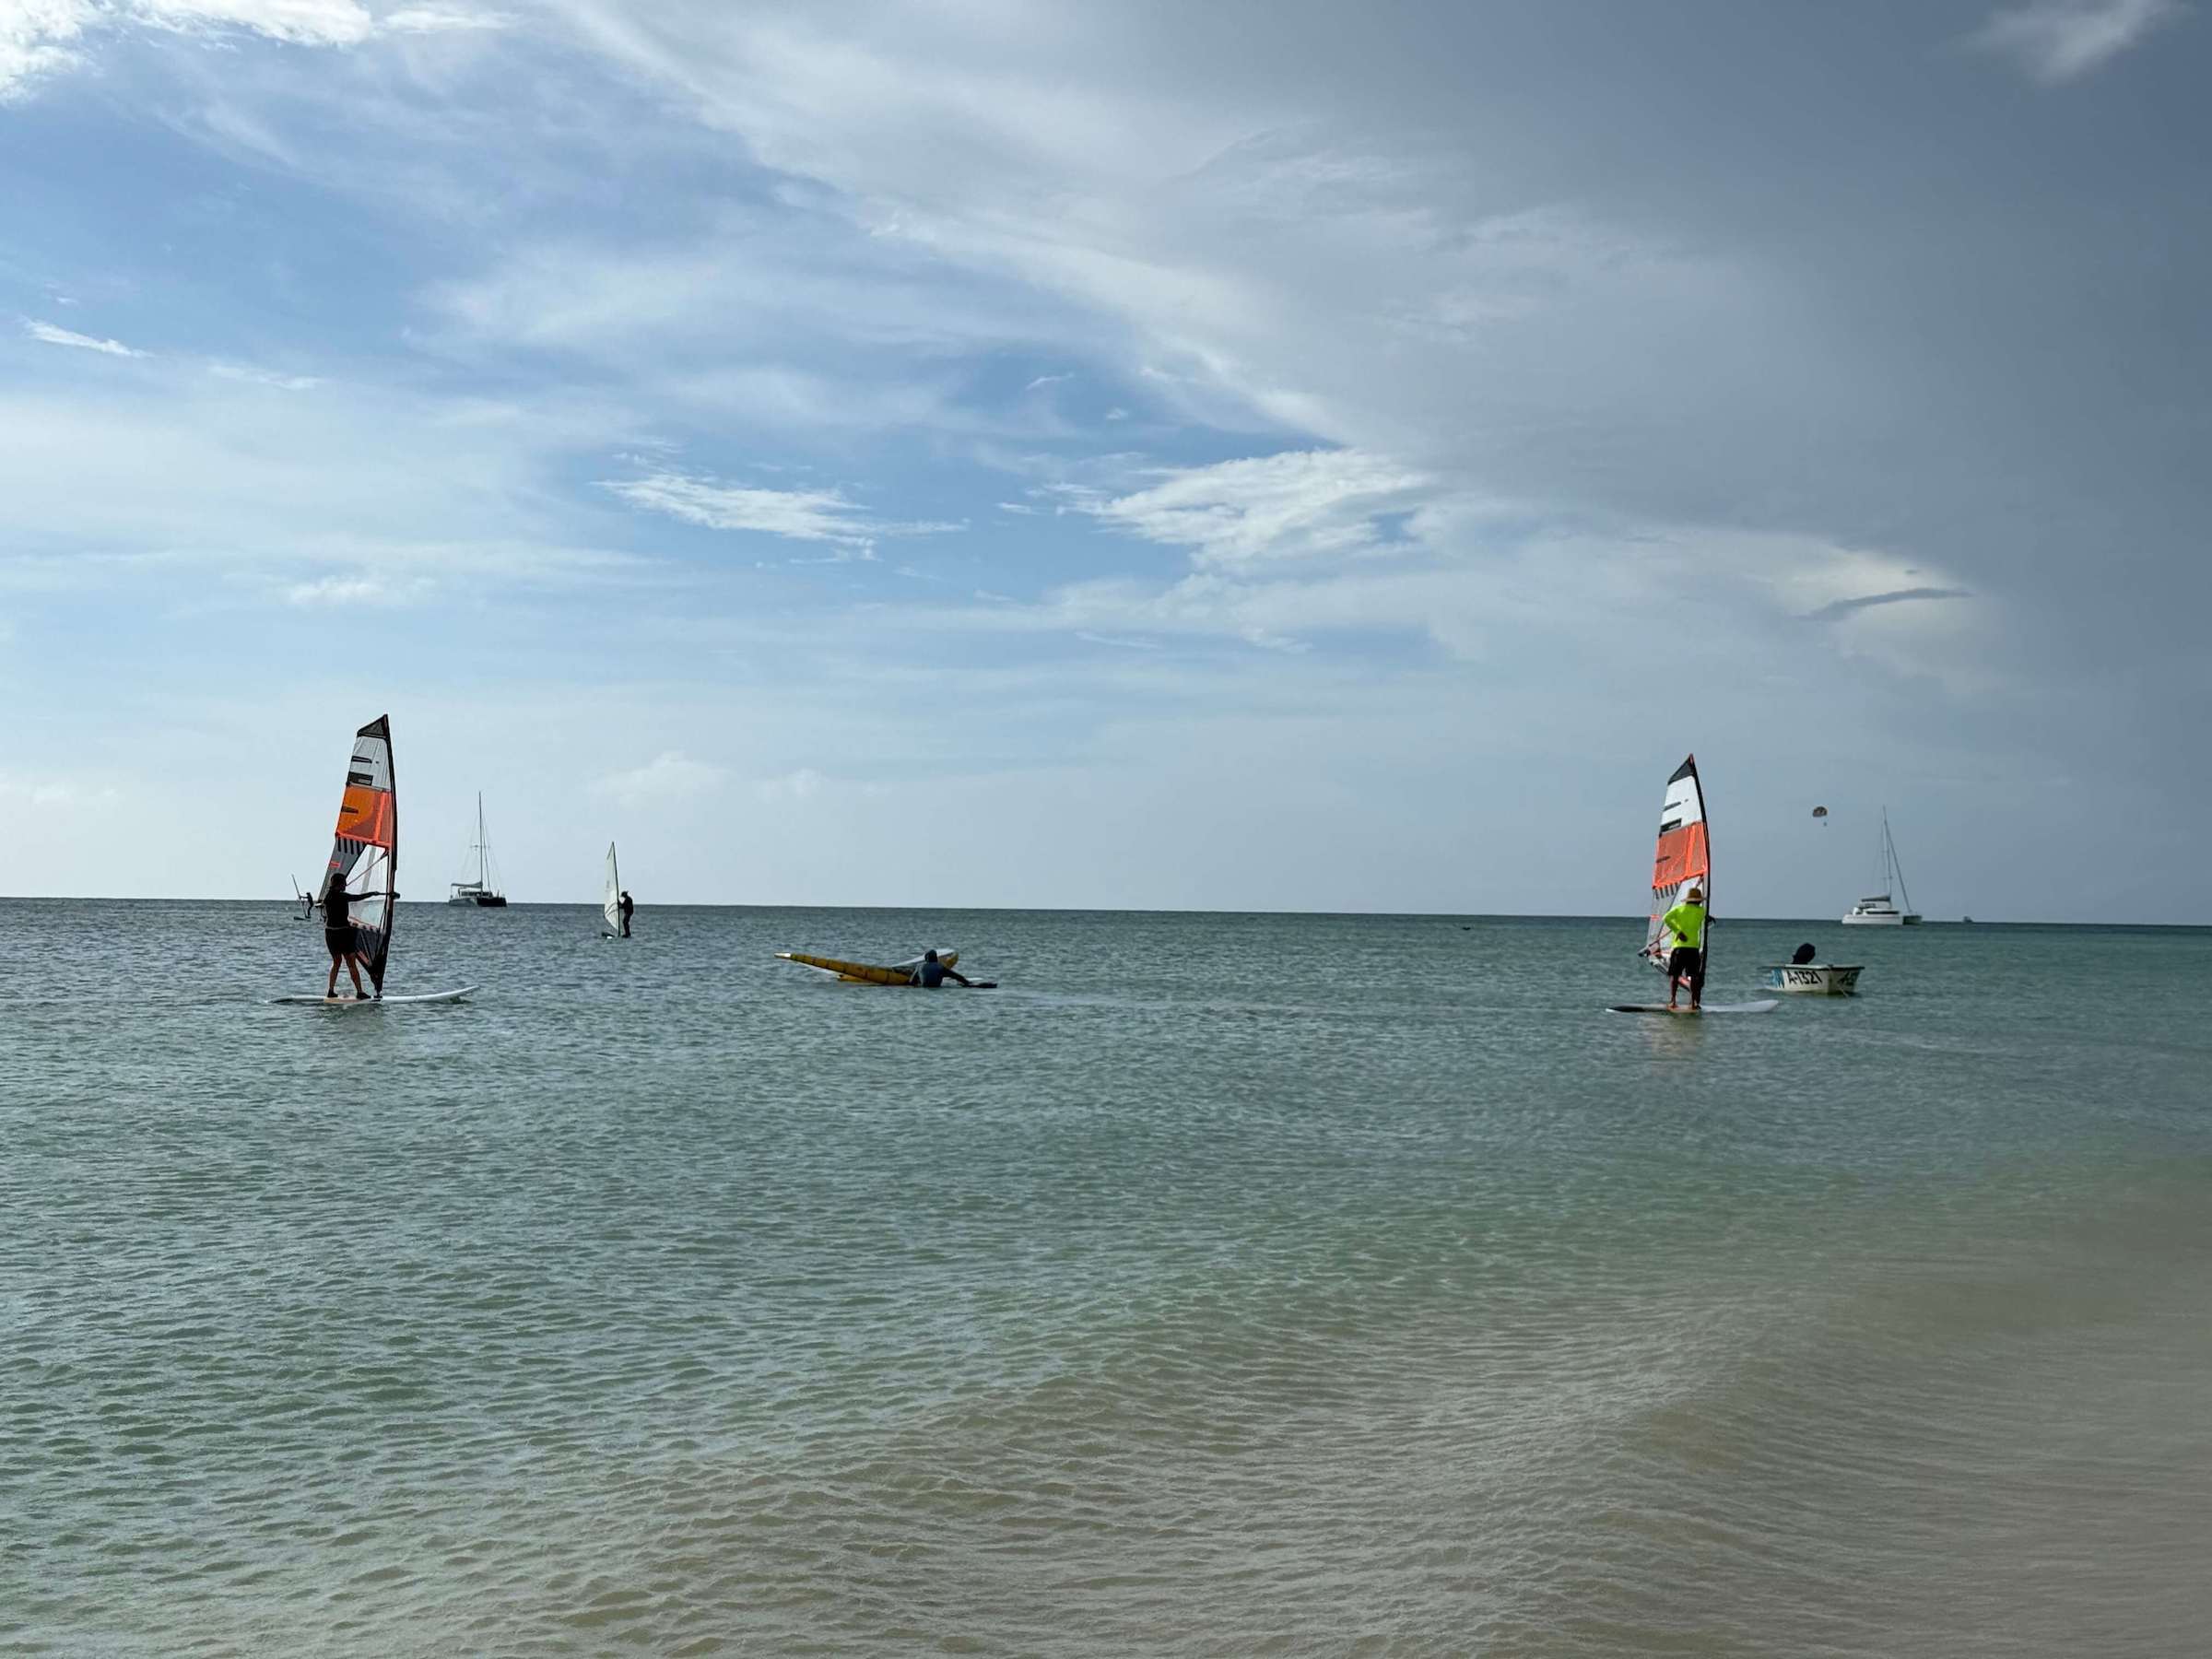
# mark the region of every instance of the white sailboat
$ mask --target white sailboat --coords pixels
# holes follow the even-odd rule
[[[497,865],[491,855],[485,830],[482,797],[479,791],[477,801],[477,818],[475,839],[469,850],[475,854],[477,869],[474,880],[451,883],[450,904],[488,908],[505,907],[509,901],[497,886]]]
[[[604,936],[617,938],[627,936],[623,928],[620,901],[621,890],[615,843],[610,841],[606,857],[604,895],[603,900]]]
[[[1893,926],[1919,924],[1923,917],[1911,910],[1911,901],[1889,828],[1885,806],[1882,814],[1878,881],[1884,890],[1858,900],[1841,919],[1841,924]],[[1905,901],[1901,910],[1893,900],[1900,895]]]

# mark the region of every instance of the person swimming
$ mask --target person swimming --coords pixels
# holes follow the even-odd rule
[[[964,987],[972,987],[973,983],[938,958],[936,950],[933,947],[925,950],[923,961],[916,970],[912,983],[923,988],[940,988],[947,977]]]

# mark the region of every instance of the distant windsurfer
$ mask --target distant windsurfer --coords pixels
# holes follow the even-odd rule
[[[940,960],[935,948],[926,949],[922,962],[916,970],[912,983],[923,988],[939,988],[947,978],[965,987],[971,987],[973,983],[947,963]]]
[[[332,958],[325,999],[335,999],[338,969],[342,963],[349,973],[357,1000],[368,1000],[369,994],[363,989],[359,966],[359,938],[349,917],[349,904],[373,897],[368,893],[348,893],[343,869],[331,869],[317,904],[324,911],[325,943]]]
[[[1694,884],[1688,888],[1682,901],[1667,911],[1662,919],[1663,937],[1670,936],[1676,941],[1666,962],[1669,978],[1669,1011],[1677,1011],[1679,990],[1686,984],[1690,992],[1690,1011],[1700,1011],[1704,971],[1702,944],[1708,915],[1700,887]]]
[[[620,934],[621,938],[631,937],[631,920],[635,906],[630,895],[626,889],[619,893],[618,905]]]

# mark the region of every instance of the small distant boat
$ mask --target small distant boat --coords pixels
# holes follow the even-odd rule
[[[1768,988],[1783,992],[1803,994],[1853,995],[1865,965],[1793,964],[1767,965],[1765,971]]]
[[[482,797],[479,792],[476,839],[469,849],[476,856],[477,870],[475,880],[452,883],[448,904],[489,908],[506,907],[509,901],[496,884],[496,862],[492,859],[485,830]]]
[[[1883,810],[1878,878],[1883,885],[1883,891],[1858,900],[1841,919],[1842,924],[1892,926],[1919,924],[1924,918],[1911,910],[1911,901],[1888,822],[1886,806]],[[1902,910],[1894,902],[1893,894],[1902,895],[1905,902]]]

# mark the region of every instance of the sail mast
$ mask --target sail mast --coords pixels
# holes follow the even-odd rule
[[[1882,810],[1883,836],[1887,864],[1886,875],[1894,874],[1898,891],[1903,900],[1902,910],[1909,915],[1912,909],[1908,888],[1902,874],[1901,865],[1895,850],[1894,840],[1888,822],[1886,806]]]

